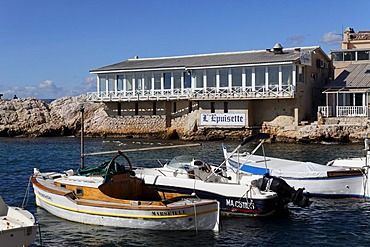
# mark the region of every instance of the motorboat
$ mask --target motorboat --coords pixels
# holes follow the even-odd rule
[[[131,163],[127,156],[119,152],[110,161],[96,166],[82,167],[76,171],[70,170],[63,172],[41,172],[35,168],[34,173],[31,179],[36,199],[36,204],[50,213],[64,219],[81,223],[115,227],[163,230],[208,230],[219,231],[219,204],[216,200],[200,199],[194,196],[175,193],[162,193],[147,187],[142,179],[135,176]],[[121,156],[128,165],[124,165],[116,159]]]
[[[19,207],[9,206],[5,203],[2,197],[0,195],[0,215],[1,219],[0,228],[0,244],[2,247],[25,246],[30,246],[34,241],[36,236],[38,225],[32,213],[25,209]]]
[[[357,168],[346,166],[329,166],[311,162],[305,162],[269,157],[264,154],[264,148],[262,148],[264,155],[255,155],[256,151],[263,146],[264,141],[269,138],[268,134],[261,133],[245,138],[232,152],[228,152],[225,145],[222,146],[227,168],[247,174],[267,174],[284,179],[290,186],[297,188],[304,188],[311,196],[326,197],[369,197],[369,189],[367,176],[368,172],[368,168]],[[259,144],[250,152],[243,152],[239,149],[246,143],[259,140]]]
[[[216,199],[220,202],[221,212],[224,215],[241,215],[264,216],[271,215],[284,209],[288,203],[292,202],[294,204],[303,207],[310,205],[308,198],[304,196],[302,189],[295,190],[287,184],[281,179],[268,176],[254,175],[250,175],[238,173],[227,173],[227,171],[219,166],[214,165],[188,155],[174,157],[161,167],[155,168],[146,168],[140,167],[135,170],[136,176],[144,180],[147,185],[159,191],[186,194],[195,194],[201,198]]]

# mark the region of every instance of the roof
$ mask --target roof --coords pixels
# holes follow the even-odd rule
[[[191,69],[204,67],[221,66],[234,66],[250,64],[276,63],[291,62],[299,61],[300,53],[294,48],[285,48],[281,54],[276,54],[271,50],[262,50],[238,52],[219,53],[181,56],[150,58],[140,58],[130,59],[114,64],[91,70],[90,73],[107,73],[115,71],[153,70],[160,69]],[[300,48],[300,51],[312,51],[318,49],[322,49],[318,46],[314,46],[310,47],[304,47]]]
[[[359,64],[352,64],[347,67],[335,80],[325,87],[328,88],[333,88],[331,89],[338,88],[346,88],[351,89],[366,88],[370,88],[370,63],[363,63]]]

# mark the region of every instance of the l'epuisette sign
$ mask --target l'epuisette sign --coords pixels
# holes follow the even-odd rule
[[[245,126],[246,124],[246,120],[245,113],[200,113],[200,125],[203,126]]]

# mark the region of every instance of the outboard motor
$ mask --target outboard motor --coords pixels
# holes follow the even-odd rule
[[[254,181],[256,182],[252,184],[259,188],[259,189],[263,191],[266,190],[270,190],[276,192],[278,196],[285,200],[289,202],[293,202],[293,204],[303,208],[310,205],[311,203],[307,197],[303,194],[304,188],[300,188],[296,190],[286,183],[286,181],[282,179],[277,177],[271,176],[269,174],[266,174],[261,178]]]

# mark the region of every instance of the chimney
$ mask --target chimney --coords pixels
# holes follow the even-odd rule
[[[283,48],[280,43],[276,43],[274,47],[273,48],[273,53],[276,54],[282,54],[283,52]]]

